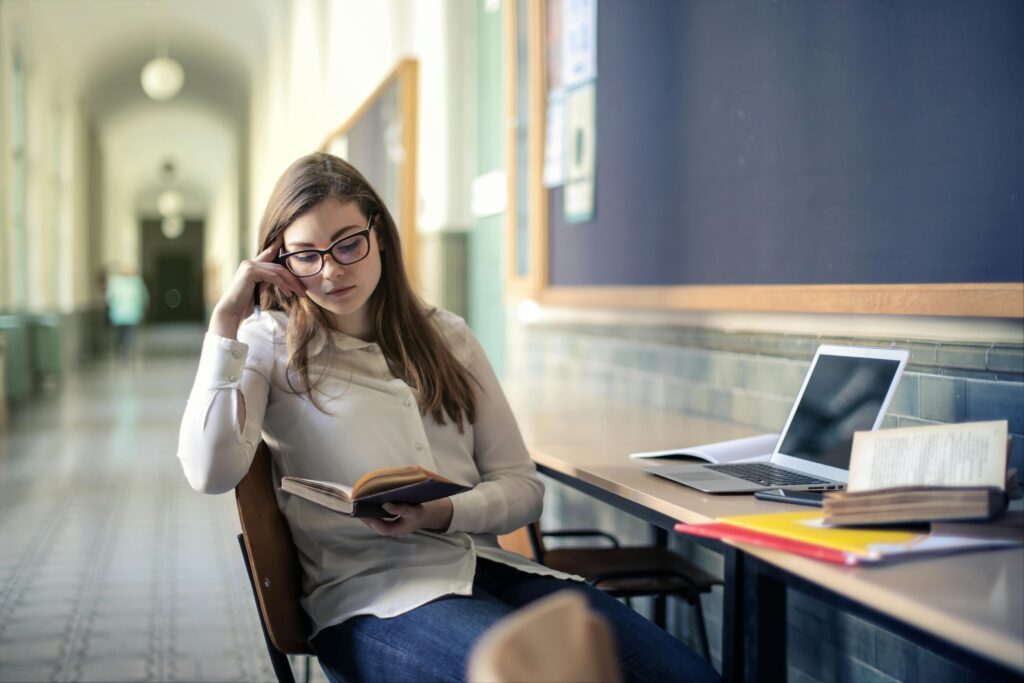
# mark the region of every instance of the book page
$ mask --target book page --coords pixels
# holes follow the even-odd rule
[[[902,486],[990,486],[1002,489],[1006,479],[1006,445],[1008,426],[1006,420],[861,432],[855,433],[851,458],[848,488],[850,492]]]
[[[338,483],[295,477],[286,476],[282,478],[282,490],[294,494],[301,495],[301,491],[315,491],[323,495],[328,496],[345,501],[349,501],[351,496],[352,488]]]
[[[779,438],[779,433],[771,433],[691,447],[658,451],[630,453],[630,459],[665,458],[690,458],[716,464],[744,461],[768,461]]]

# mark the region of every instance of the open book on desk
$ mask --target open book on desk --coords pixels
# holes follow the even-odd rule
[[[769,548],[842,565],[872,564],[894,559],[1024,545],[1024,520],[1016,518],[1005,524],[972,525],[936,524],[930,529],[858,529],[830,527],[824,524],[820,510],[726,517],[706,524],[677,524],[674,529],[681,534],[731,541]]]
[[[436,473],[416,465],[376,469],[364,475],[351,487],[337,483],[287,476],[282,478],[282,490],[346,516],[359,517],[389,518],[393,516],[382,508],[384,503],[418,504],[443,498],[470,490],[469,486],[452,481]]]
[[[745,462],[764,462],[769,461],[780,436],[777,432],[690,447],[666,450],[631,453],[630,459],[661,459],[702,461],[714,464]]]
[[[860,432],[854,435],[847,492],[827,493],[824,503],[824,519],[833,525],[880,524],[966,519],[990,519],[1003,511],[1015,485],[1014,471],[1007,472],[1008,422],[1003,420]]]

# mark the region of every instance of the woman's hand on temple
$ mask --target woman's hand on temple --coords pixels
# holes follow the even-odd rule
[[[238,328],[243,320],[253,313],[254,289],[262,284],[273,285],[287,296],[304,296],[306,289],[302,282],[285,267],[273,262],[283,246],[283,240],[280,235],[270,246],[252,259],[244,260],[240,265],[231,284],[216,305],[211,316],[209,331],[223,337],[233,339],[237,337]]]
[[[361,518],[364,523],[379,534],[390,537],[401,538],[419,530],[442,532],[446,530],[451,523],[453,507],[450,499],[444,498],[420,504],[413,505],[394,503],[386,503],[383,507],[388,514],[396,515],[397,519],[391,521],[369,518]]]

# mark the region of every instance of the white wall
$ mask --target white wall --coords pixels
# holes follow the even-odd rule
[[[80,236],[88,234],[88,209],[85,173],[79,172],[87,167],[87,129],[88,113],[81,101],[80,93],[68,78],[69,68],[63,53],[47,48],[53,43],[44,26],[35,21],[25,4],[0,3],[0,105],[4,114],[0,119],[0,183],[2,187],[0,225],[3,235],[0,259],[0,309],[16,308],[14,279],[16,267],[27,269],[27,298],[24,303],[29,311],[57,310],[70,311],[87,299],[91,281]],[[10,83],[15,49],[19,51],[24,64],[26,81],[26,212],[27,262],[18,264],[14,246],[12,202],[12,157],[9,113],[12,107]]]
[[[467,137],[466,102],[472,75],[465,58],[465,27],[472,27],[473,3],[466,0],[335,0],[331,2],[296,0],[276,8],[271,24],[279,27],[267,45],[267,68],[263,78],[254,79],[252,98],[252,143],[251,212],[254,217],[250,242],[255,243],[257,225],[274,182],[293,160],[312,151],[359,107],[403,57],[418,58],[420,72],[418,174],[419,202],[418,229],[424,231],[467,228],[469,172],[465,145],[474,142]]]
[[[218,295],[237,266],[238,242],[238,181],[236,124],[215,111],[197,103],[172,101],[146,103],[125,109],[104,122],[100,130],[100,142],[104,160],[102,216],[104,239],[103,263],[108,267],[137,266],[139,255],[139,214],[156,214],[155,199],[166,186],[160,172],[162,162],[170,158],[176,165],[174,186],[185,195],[185,215],[206,217],[204,272],[215,274],[215,281],[207,283],[208,299]]]

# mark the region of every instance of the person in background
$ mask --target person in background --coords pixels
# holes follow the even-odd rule
[[[300,158],[284,173],[272,192],[260,226],[260,253],[243,263],[213,311],[180,432],[178,456],[191,486],[206,493],[229,492],[246,475],[260,440],[268,444],[276,476],[295,476],[351,484],[374,468],[416,464],[472,486],[470,491],[417,505],[385,504],[393,519],[351,519],[276,489],[277,502],[289,525],[304,572],[304,606],[314,626],[311,644],[331,681],[464,681],[471,647],[488,628],[519,607],[560,590],[578,590],[611,625],[627,681],[716,681],[719,677],[708,663],[654,624],[600,590],[500,548],[496,538],[539,519],[544,491],[502,389],[480,343],[460,317],[422,303],[408,283],[395,221],[376,192],[356,169],[337,157],[320,153]],[[264,310],[254,313],[254,292]]]
[[[148,290],[135,268],[128,266],[107,278],[105,296],[110,324],[116,329],[117,352],[122,361],[127,362],[134,358],[138,326],[142,323],[149,300]]]

